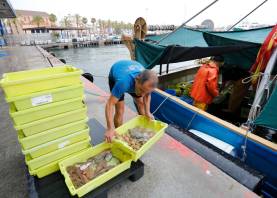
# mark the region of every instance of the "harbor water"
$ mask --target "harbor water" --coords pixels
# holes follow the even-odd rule
[[[88,48],[75,48],[63,49],[51,50],[56,56],[57,58],[65,60],[67,64],[72,65],[81,69],[85,72],[91,73],[94,77],[94,83],[99,87],[105,91],[109,93],[108,79],[108,75],[111,67],[114,62],[124,59],[130,59],[129,50],[123,45],[114,45],[112,46],[104,46]],[[188,61],[186,62],[178,63],[174,64],[170,64],[170,69],[173,70],[177,69],[181,67],[193,65],[195,61]],[[131,96],[129,94],[125,94],[125,104],[131,108],[131,109],[135,110]],[[159,66],[153,68],[158,74],[159,70]],[[163,69],[165,70],[165,65]]]
[[[103,90],[109,93],[108,79],[108,75],[112,64],[119,60],[126,59],[130,59],[129,52],[127,48],[123,45],[115,45],[113,46],[104,46],[92,48],[73,48],[61,50],[51,50],[57,56],[55,57],[65,59],[67,64],[80,68],[85,72],[91,73],[94,77],[94,83]],[[131,96],[125,93],[125,104],[134,110],[135,110]]]
[[[72,65],[81,69],[85,72],[88,72],[95,76],[94,80],[96,85],[102,89],[108,92],[109,91],[108,86],[108,81],[107,77],[112,64],[119,60],[124,59],[130,59],[129,52],[127,48],[123,45],[115,45],[113,46],[107,46],[91,48],[74,48],[59,50],[52,50],[53,53],[55,53],[56,57],[60,59],[60,58],[65,59],[67,64]]]

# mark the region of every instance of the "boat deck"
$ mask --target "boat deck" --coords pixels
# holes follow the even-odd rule
[[[112,188],[109,192],[109,197],[127,197],[158,197],[162,198],[173,197],[244,197],[257,197],[257,195],[236,181],[192,151],[191,150],[168,135],[164,135],[162,139],[147,152],[141,159],[145,165],[145,172],[143,177],[138,181],[133,183],[127,180]],[[1,194],[5,197],[28,197],[28,187],[26,175],[26,169],[23,156],[20,149],[17,139],[16,132],[9,117],[8,106],[5,102],[3,93],[1,89],[0,94],[0,126],[1,130],[0,137],[0,174],[2,182],[0,184]],[[0,57],[0,75],[6,72],[46,67],[50,67],[50,62],[54,65],[63,64],[55,58],[38,48],[33,47],[24,47],[2,48],[1,53],[6,54]],[[85,79],[83,79],[86,89],[86,101],[88,108],[88,114],[90,119],[97,120],[101,125],[105,126],[104,108],[109,93],[107,93]],[[128,120],[137,114],[126,106],[124,120]],[[103,138],[103,131],[99,131],[101,134],[100,138]],[[92,126],[91,130],[94,130]]]

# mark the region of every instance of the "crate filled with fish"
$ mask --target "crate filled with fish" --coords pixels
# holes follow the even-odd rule
[[[130,155],[115,145],[106,143],[102,143],[92,148],[90,148],[78,154],[68,158],[59,163],[60,171],[64,175],[66,184],[71,194],[71,195],[75,195],[82,196],[113,178],[124,171],[130,168],[132,159]]]
[[[167,127],[167,124],[160,121],[154,120],[150,120],[147,118],[143,116],[137,116],[116,129],[117,134],[113,141],[114,144],[119,146],[123,150],[127,152],[131,155],[133,160],[136,161],[148,150],[163,136],[164,132]]]

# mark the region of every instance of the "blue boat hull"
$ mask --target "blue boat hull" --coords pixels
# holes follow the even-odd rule
[[[241,129],[207,113],[196,109],[190,105],[173,97],[169,97],[162,105],[155,114],[154,116],[160,120],[170,124],[176,125],[184,129],[195,129],[221,140],[235,147],[238,159],[242,157],[243,153],[242,147],[245,141],[245,131],[243,134]],[[275,148],[270,147],[273,143],[269,142],[269,147],[266,140],[261,140],[261,138],[257,136],[253,138],[254,134],[249,134],[252,136],[247,139],[246,154],[246,159],[245,164],[265,175],[265,181],[262,185],[262,193],[264,197],[275,197],[277,194],[277,152]],[[152,93],[151,110],[153,113],[156,109],[169,95],[159,90]]]

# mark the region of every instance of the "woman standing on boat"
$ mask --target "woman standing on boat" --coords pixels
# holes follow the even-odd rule
[[[150,108],[151,92],[157,87],[158,79],[156,73],[150,70],[146,70],[141,64],[135,61],[129,60],[122,60],[115,63],[111,68],[109,75],[109,83],[111,94],[107,102],[105,112],[107,124],[107,129],[105,135],[106,139],[109,143],[115,134],[115,128],[119,127],[123,123],[124,105],[124,94],[129,93],[133,98],[138,110],[138,113],[147,117],[150,119],[154,118],[150,112]],[[115,114],[113,117],[113,111],[115,107]]]
[[[212,103],[214,97],[218,96],[219,92],[218,87],[218,85],[219,67],[223,64],[224,60],[222,56],[213,56],[215,57],[211,57],[210,62],[201,66],[196,75],[194,80],[191,92],[191,96],[194,100],[194,106],[205,111],[207,110],[208,105]]]

